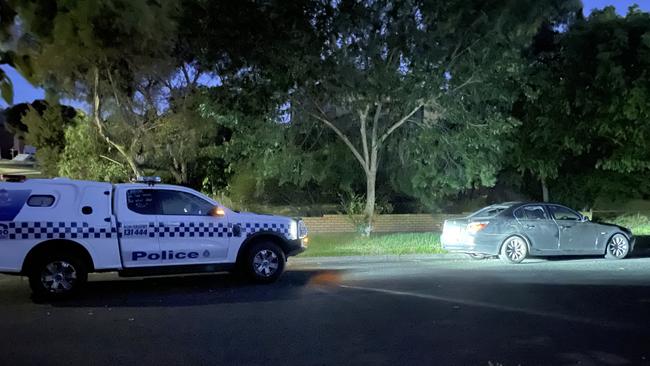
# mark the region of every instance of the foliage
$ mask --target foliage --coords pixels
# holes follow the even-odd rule
[[[36,100],[31,103],[20,103],[7,108],[1,112],[3,115],[6,127],[8,131],[19,138],[24,139],[28,131],[27,125],[23,123],[23,118],[30,110],[34,110],[40,114],[42,114],[48,107],[48,103],[43,100]]]
[[[611,223],[625,227],[633,231],[633,235],[650,235],[650,217],[640,214],[627,214],[614,218],[616,219],[611,220]]]
[[[4,99],[8,104],[13,104],[13,85],[11,80],[8,76],[4,70],[0,69],[0,98]]]
[[[354,192],[348,192],[340,195],[340,205],[341,209],[346,215],[348,219],[356,229],[358,233],[364,236],[369,236],[373,229],[371,226],[369,227],[364,217],[366,198],[362,195],[355,194]],[[375,205],[375,214],[387,214],[392,212],[392,205],[389,203],[381,201]]]
[[[344,233],[340,234],[310,234],[309,248],[301,256],[308,257],[370,255],[397,255],[420,254],[432,254],[445,253],[441,246],[439,233],[407,233],[377,234],[370,237],[359,236],[358,234],[350,233]]]
[[[650,127],[646,122],[650,114],[650,108],[647,101],[650,96],[649,72],[650,64],[650,14],[641,12],[636,6],[624,17],[618,16],[612,6],[600,11],[595,11],[586,19],[575,19],[564,33],[553,31],[550,25],[540,31],[533,53],[534,66],[531,70],[522,98],[514,110],[515,116],[524,122],[517,137],[518,142],[511,154],[513,166],[522,173],[529,172],[541,180],[547,180],[552,188],[551,195],[554,200],[569,201],[589,207],[598,196],[620,197],[622,193],[628,197],[637,195],[638,182],[644,182],[650,174],[650,155],[646,144],[650,136]],[[635,187],[626,195],[622,186]],[[580,198],[574,195],[579,192],[584,193]],[[583,187],[589,188],[587,192],[581,191]]]
[[[32,107],[21,120],[27,128],[25,142],[37,148],[36,157],[42,174],[46,176],[55,176],[58,172],[58,162],[62,153],[66,143],[65,134],[65,128],[73,122],[78,113],[73,108],[59,105],[48,106],[42,113]]]
[[[83,120],[66,128],[65,135],[65,139],[66,143],[59,161],[59,176],[70,177],[68,178],[114,182],[123,182],[128,180],[129,174],[129,169],[123,164],[110,158],[116,154],[112,149],[105,144],[92,126],[87,120]]]
[[[635,8],[622,18],[611,7],[583,18],[578,0],[321,1],[317,0],[277,1],[141,0],[0,0],[0,64],[14,67],[29,80],[45,89],[48,102],[15,105],[3,112],[10,130],[35,145],[46,174],[64,174],[72,177],[120,180],[142,173],[162,175],[165,180],[202,189],[209,194],[229,197],[237,207],[251,207],[252,203],[296,205],[338,201],[342,192],[351,194],[346,211],[359,213],[362,202],[366,230],[384,200],[396,206],[403,201],[432,208],[453,196],[484,200],[487,187],[500,183],[539,197],[539,184],[550,187],[552,198],[577,207],[589,207],[597,197],[647,197],[650,191],[650,126],[646,123],[650,115],[650,15]],[[47,107],[62,97],[82,99],[92,107],[92,115],[69,126]],[[12,92],[4,71],[0,75],[0,94],[9,100]],[[198,19],[197,14],[219,14]]]
[[[177,10],[175,1],[154,2],[143,0],[114,1],[100,0],[80,1],[43,0],[32,2],[10,2],[21,21],[21,32],[17,44],[28,43],[37,45],[28,53],[34,78],[49,91],[55,90],[59,96],[85,99],[93,108],[93,122],[102,138],[119,152],[120,159],[129,165],[135,175],[139,172],[136,156],[139,151],[143,125],[151,119],[152,106],[158,92],[153,81],[172,73],[175,63],[169,61],[173,56],[176,24],[173,17]],[[114,121],[121,118],[123,124],[136,132],[117,135],[107,129],[106,120],[107,115]]]
[[[371,225],[375,204],[377,177],[387,159],[386,150],[391,143],[401,158],[399,166],[407,165],[406,174],[391,174],[398,187],[421,199],[430,199],[478,184],[493,184],[500,165],[485,162],[494,162],[505,149],[500,148],[500,136],[511,131],[514,124],[507,116],[510,106],[513,80],[521,71],[520,49],[527,44],[541,23],[560,9],[564,13],[574,2],[447,1],[443,2],[342,1],[321,4],[313,19],[314,27],[324,36],[317,55],[306,55],[312,60],[311,73],[303,76],[290,91],[293,125],[310,121],[328,128],[359,164],[356,169],[365,177],[366,198],[365,213],[367,225]],[[455,167],[457,176],[439,179],[446,163],[454,162],[464,158]],[[449,157],[449,152],[466,146],[465,152]],[[492,150],[485,154],[477,153],[487,148]]]
[[[202,184],[210,167],[210,163],[214,164],[219,155],[220,147],[219,142],[228,139],[229,131],[216,124],[211,120],[203,118],[198,110],[202,98],[199,90],[189,91],[186,95],[174,97],[174,106],[157,117],[155,123],[147,130],[148,134],[142,137],[144,166],[167,178],[166,181],[198,187]]]

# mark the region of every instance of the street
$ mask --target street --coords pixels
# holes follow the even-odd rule
[[[557,259],[529,259],[519,265],[506,265],[495,259],[475,261],[458,256],[408,256],[384,258],[292,258],[282,279],[273,285],[252,285],[226,274],[124,279],[112,274],[93,274],[85,291],[77,299],[57,303],[33,304],[25,278],[0,276],[0,316],[2,365],[132,365],[136,364],[181,365],[605,365],[650,364],[650,258],[638,257],[614,262],[599,258]]]

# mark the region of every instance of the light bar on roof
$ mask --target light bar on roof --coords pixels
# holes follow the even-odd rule
[[[161,178],[158,176],[140,176],[136,177],[135,182],[140,183],[144,183],[150,185],[152,185],[157,184],[162,182]]]

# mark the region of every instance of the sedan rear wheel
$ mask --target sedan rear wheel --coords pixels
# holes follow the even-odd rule
[[[630,249],[629,240],[622,234],[614,234],[610,239],[607,245],[605,256],[605,258],[610,259],[622,259],[626,257],[629,253]]]
[[[505,240],[501,247],[500,256],[499,254],[500,259],[507,263],[520,263],[527,257],[528,253],[528,248],[526,242],[520,237],[516,236],[512,236]]]

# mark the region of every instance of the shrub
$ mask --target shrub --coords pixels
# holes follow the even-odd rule
[[[636,214],[627,214],[619,216],[610,221],[613,223],[630,229],[636,235],[650,235],[650,218],[647,216],[638,213]]]

